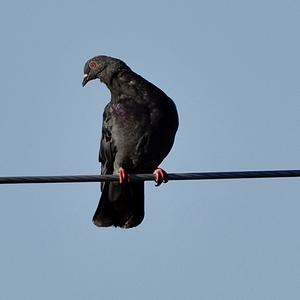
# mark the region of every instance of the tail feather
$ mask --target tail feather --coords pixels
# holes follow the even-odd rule
[[[144,217],[144,183],[129,183],[120,185],[119,183],[110,182],[104,184],[102,191],[101,197],[97,208],[95,213],[93,217],[93,223],[97,226],[101,227],[116,226],[127,228],[135,227],[141,223]]]

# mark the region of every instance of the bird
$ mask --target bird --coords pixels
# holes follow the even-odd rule
[[[179,124],[179,118],[175,103],[159,88],[136,73],[124,62],[120,59],[104,55],[99,55],[88,60],[84,66],[83,87],[91,80],[98,79],[107,86],[111,94],[111,99],[106,105],[103,113],[102,134],[100,142],[99,161],[101,165],[101,174],[117,174],[120,182],[109,182],[101,183],[101,197],[93,218],[93,223],[99,227],[107,227],[112,226],[124,228],[136,227],[143,221],[145,213],[144,202],[144,182],[130,182],[130,174],[149,173],[154,173],[157,185],[167,181],[167,173],[162,169],[158,167],[171,150]]]

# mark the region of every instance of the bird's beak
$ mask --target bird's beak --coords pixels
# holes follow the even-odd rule
[[[88,75],[89,74],[84,74],[83,80],[82,83],[83,88],[84,87],[90,79]]]

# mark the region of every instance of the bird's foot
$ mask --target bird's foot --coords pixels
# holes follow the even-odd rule
[[[158,186],[162,184],[160,183],[167,183],[168,181],[168,176],[166,172],[162,169],[161,168],[157,168],[153,173],[155,175],[155,179],[156,185],[154,186]]]
[[[124,168],[120,167],[118,173],[119,179],[119,183],[122,184],[123,184],[129,181],[128,173],[126,172]]]

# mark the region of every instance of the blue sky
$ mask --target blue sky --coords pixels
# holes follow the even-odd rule
[[[219,171],[282,169],[300,169],[299,115],[300,107],[300,43],[299,39],[300,5],[298,1],[155,1],[116,1],[112,2],[88,1],[57,1],[45,2],[29,0],[2,2],[0,13],[1,50],[0,129],[1,139],[0,176],[90,174],[99,174],[98,156],[102,111],[110,96],[106,87],[95,80],[83,89],[81,85],[84,61],[95,55],[104,54],[121,58],[134,70],[164,90],[176,103],[180,116],[180,127],[173,150],[162,165],[168,172]],[[146,218],[140,226],[132,230],[100,229],[92,224],[91,219],[99,199],[99,185],[94,183],[76,184],[0,186],[0,233],[1,239],[0,272],[0,299],[146,299],[300,299],[300,218],[300,191],[299,178],[288,179],[271,179],[214,181],[172,182],[157,189],[151,182],[146,184]]]

